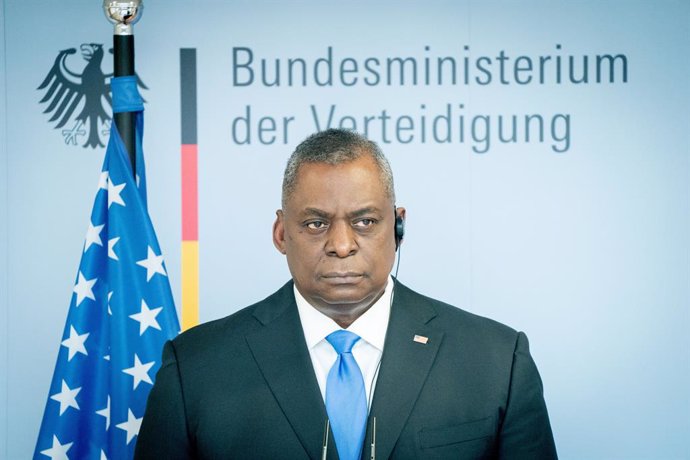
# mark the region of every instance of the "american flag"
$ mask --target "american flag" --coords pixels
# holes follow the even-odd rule
[[[75,283],[55,369],[34,454],[34,459],[123,459],[132,457],[147,398],[160,363],[162,345],[179,332],[179,325],[165,265],[147,209],[144,166],[141,145],[143,103],[136,89],[136,80],[131,77],[117,77],[112,80],[113,108],[137,106],[137,174],[135,179],[122,141],[113,123]]]

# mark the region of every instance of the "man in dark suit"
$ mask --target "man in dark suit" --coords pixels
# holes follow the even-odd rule
[[[405,209],[395,207],[393,180],[388,162],[375,144],[352,132],[330,130],[313,135],[299,146],[288,161],[283,184],[283,202],[272,231],[275,247],[286,256],[293,279],[271,296],[228,317],[190,329],[165,346],[162,365],[150,396],[136,446],[136,458],[214,458],[355,459],[360,458],[553,459],[556,453],[538,371],[530,355],[526,336],[498,323],[415,293],[390,276],[396,250],[403,237]],[[338,341],[344,337],[350,341],[345,350]]]

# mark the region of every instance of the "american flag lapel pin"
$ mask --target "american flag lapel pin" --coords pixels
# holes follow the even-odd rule
[[[414,335],[413,340],[415,342],[423,344],[427,344],[428,341],[428,337],[418,335]]]

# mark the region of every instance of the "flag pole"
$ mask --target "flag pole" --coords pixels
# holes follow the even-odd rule
[[[103,0],[103,6],[106,16],[114,25],[113,45],[114,61],[114,77],[135,76],[134,42],[133,26],[141,17],[143,6],[143,0]],[[135,113],[131,112],[114,113],[113,118],[128,153],[133,173],[136,174],[136,148]]]

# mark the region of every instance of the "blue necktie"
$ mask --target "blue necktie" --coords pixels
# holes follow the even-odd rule
[[[359,460],[364,440],[367,415],[367,404],[363,376],[351,352],[353,346],[361,338],[355,334],[344,330],[339,330],[327,336],[326,340],[331,344],[338,354],[338,358],[329,372],[327,380],[326,395],[326,407],[338,453],[340,460]]]

